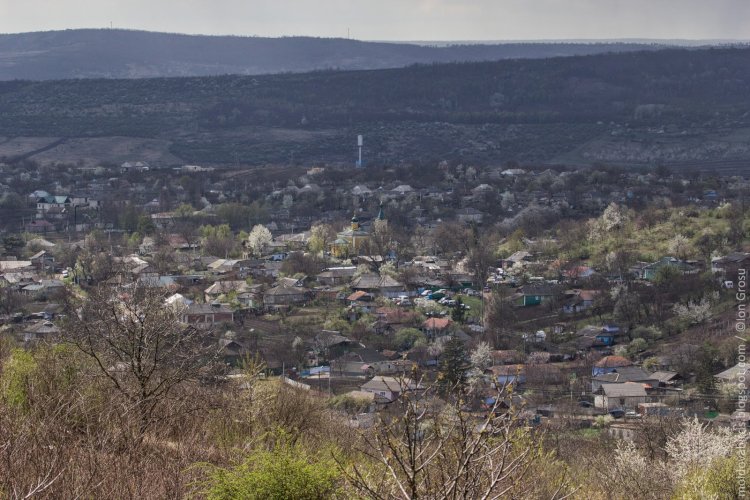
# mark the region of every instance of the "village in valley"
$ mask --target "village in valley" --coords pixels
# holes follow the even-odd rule
[[[339,166],[209,167],[166,167],[136,160],[118,165],[90,166],[15,162],[2,163],[3,256],[0,262],[2,333],[4,340],[25,350],[62,341],[61,325],[69,313],[66,296],[96,288],[121,293],[141,286],[157,291],[182,324],[197,329],[219,355],[227,381],[241,375],[248,360],[261,364],[264,381],[279,380],[324,402],[353,428],[366,428],[402,394],[448,383],[471,388],[464,408],[477,415],[514,407],[529,426],[572,426],[627,437],[645,420],[655,416],[694,417],[722,426],[745,429],[750,423],[750,414],[737,406],[738,382],[746,379],[736,329],[737,299],[750,258],[746,229],[748,181],[742,177],[673,172],[663,167],[648,169],[537,167],[477,167],[452,163],[355,168]],[[498,402],[497,387],[506,389]]]
[[[413,500],[744,500],[748,495],[750,424],[747,313],[750,248],[750,0],[631,0],[209,1],[171,2],[0,2],[0,499]]]

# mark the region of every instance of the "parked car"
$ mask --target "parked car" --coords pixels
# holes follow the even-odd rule
[[[625,414],[625,418],[628,419],[637,419],[642,418],[642,415],[641,415],[636,412],[631,410],[632,411],[627,411]]]
[[[624,417],[626,413],[624,409],[619,408],[615,408],[610,410],[609,409],[609,413],[613,418],[618,419]]]
[[[590,401],[584,400],[580,400],[579,402],[578,400],[578,405],[583,408],[589,408],[593,407],[593,405]]]

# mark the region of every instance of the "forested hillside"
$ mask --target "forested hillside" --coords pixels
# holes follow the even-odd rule
[[[254,74],[309,71],[323,69],[374,69],[400,67],[416,63],[486,61],[515,58],[536,58],[618,52],[660,48],[655,44],[618,42],[606,43],[535,43],[455,44],[432,46],[403,43],[369,42],[339,38],[289,37],[279,38],[187,35],[128,30],[94,29],[23,33],[0,35],[0,80],[22,79],[103,78],[136,78],[170,76],[203,76],[227,74]]]
[[[682,49],[547,59],[415,66],[399,69],[364,71],[325,71],[300,74],[116,80],[13,81],[0,84],[0,136],[65,138],[75,148],[74,138],[130,137],[162,140],[172,155],[186,162],[353,162],[355,134],[366,135],[366,159],[372,162],[412,161],[418,159],[453,159],[490,163],[506,161],[580,163],[605,162],[627,164],[686,163],[706,161],[743,162],[750,157],[747,135],[750,124],[750,48],[697,50]],[[0,142],[0,155],[11,155]]]

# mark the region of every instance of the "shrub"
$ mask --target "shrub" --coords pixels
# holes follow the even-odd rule
[[[207,498],[217,500],[240,498],[250,500],[279,500],[288,499],[311,500],[332,498],[340,488],[338,467],[333,458],[325,458],[322,454],[311,455],[299,445],[291,445],[283,439],[270,450],[260,449],[255,451],[239,466],[228,469],[210,467],[206,488],[204,492]]]
[[[748,469],[746,459],[741,462],[739,456],[735,455],[731,457],[715,459],[709,467],[695,467],[678,485],[674,498],[679,498],[687,500],[700,500],[708,498],[725,499],[740,498],[744,496],[740,477],[748,478]],[[743,464],[745,469],[741,475]]]
[[[414,328],[405,328],[400,330],[396,333],[394,341],[398,349],[403,350],[411,349],[416,344],[422,344],[426,343],[426,337],[422,332]]]
[[[343,411],[349,414],[363,413],[370,407],[371,401],[363,398],[359,398],[344,394],[331,398],[328,402],[328,406],[331,408]]]
[[[28,388],[32,377],[36,371],[37,367],[36,361],[31,353],[20,349],[16,349],[12,353],[9,360],[5,364],[0,381],[0,387],[2,391],[2,398],[6,404],[12,407],[23,408],[28,404]]]
[[[614,418],[610,415],[597,415],[594,420],[594,427],[598,428],[602,428],[606,427],[614,421]]]

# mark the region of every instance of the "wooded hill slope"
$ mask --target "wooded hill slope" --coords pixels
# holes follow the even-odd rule
[[[0,80],[24,79],[107,78],[133,78],[179,76],[203,76],[227,74],[257,74],[287,72],[301,72],[324,69],[379,69],[405,66],[417,63],[436,63],[497,60],[515,58],[540,58],[655,49],[665,45],[627,42],[595,43],[521,43],[420,45],[408,43],[371,42],[340,38],[288,37],[280,38],[190,35],[114,29],[77,29],[73,30],[38,32],[0,35]]]
[[[322,71],[300,74],[108,80],[104,79],[0,82],[0,136],[68,138],[127,137],[164,140],[171,154],[185,161],[220,162],[353,162],[358,132],[366,135],[366,160],[373,162],[451,159],[489,163],[509,161],[579,163],[605,162],[625,164],[739,162],[740,168],[750,156],[750,48],[681,49],[547,59],[411,66],[407,68],[363,71]]]

